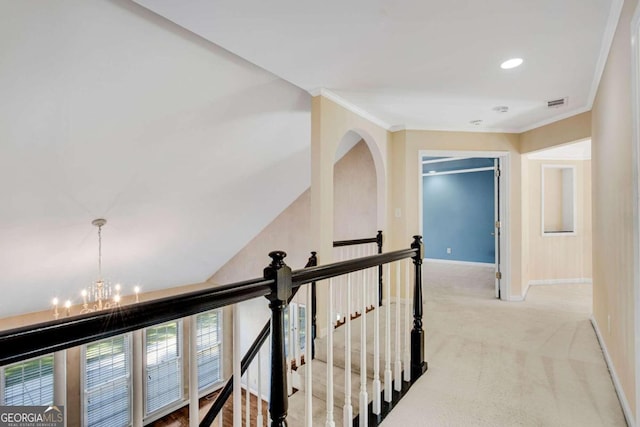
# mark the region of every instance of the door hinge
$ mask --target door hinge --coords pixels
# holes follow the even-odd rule
[[[500,168],[496,168],[495,172],[495,176],[499,178],[501,175],[501,170]]]
[[[496,279],[500,280],[501,278],[502,280],[502,273],[500,272],[496,272]]]
[[[495,228],[500,229],[501,227],[501,221],[496,221],[495,224]]]

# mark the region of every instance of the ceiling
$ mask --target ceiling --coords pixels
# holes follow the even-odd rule
[[[187,2],[168,0],[134,0],[139,4],[315,95],[322,93],[389,129],[427,129],[520,132],[582,112],[590,110],[621,8],[623,0],[447,0],[394,1],[386,0],[357,0],[345,2],[302,2],[290,0],[276,2],[191,0]],[[523,66],[503,71],[498,65],[512,57],[524,58]],[[560,108],[547,108],[546,101],[568,97],[568,104]],[[503,114],[492,109],[497,106],[507,106],[510,110]],[[481,125],[469,123],[481,119]]]
[[[0,318],[49,308],[53,296],[81,303],[80,290],[97,278],[97,234],[90,221],[103,217],[109,221],[103,230],[103,269],[107,280],[122,281],[127,294],[139,283],[143,292],[204,281],[227,262],[309,186],[311,94],[322,93],[390,129],[399,127],[474,130],[520,130],[590,108],[621,0],[546,0],[379,2],[287,2],[137,1],[162,16],[128,0],[98,1],[68,0],[57,2],[0,2],[0,118],[0,291]],[[547,111],[542,105],[546,99],[569,96],[568,108]],[[505,72],[498,67],[502,59],[522,55],[524,66]],[[497,103],[510,106],[508,114],[491,111]],[[468,121],[483,119],[481,126],[470,126]]]

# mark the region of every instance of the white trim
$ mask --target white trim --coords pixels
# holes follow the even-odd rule
[[[418,181],[418,223],[419,234],[423,236],[423,181],[421,176],[422,172],[422,159],[424,156],[439,157],[459,157],[482,158],[499,158],[501,167],[500,192],[500,216],[502,224],[501,240],[501,269],[502,273],[501,288],[501,299],[507,301],[511,301],[511,265],[512,257],[511,250],[510,211],[511,197],[510,193],[511,181],[510,175],[511,173],[510,161],[511,157],[509,151],[471,151],[439,150],[419,150],[417,162],[420,175]]]
[[[542,237],[552,237],[573,235],[577,235],[577,180],[576,165],[549,164],[541,164],[541,233]],[[572,169],[572,212],[573,216],[572,221],[572,231],[549,232],[545,231],[545,177],[545,169]]]
[[[446,157],[448,158],[443,158],[428,160],[423,160],[421,161],[423,165],[426,164],[437,163],[453,161],[464,160],[469,159],[469,157]]]
[[[475,266],[490,267],[494,268],[494,263],[475,262],[469,261],[452,260],[442,259],[428,258],[424,258],[424,262],[439,263],[453,264],[460,265]]]
[[[593,282],[591,278],[573,278],[571,279],[559,279],[537,280],[531,280],[527,282],[526,286],[522,295],[520,296],[512,296],[508,301],[521,302],[527,299],[529,290],[531,286],[555,285],[566,284],[592,284]]]
[[[308,92],[312,97],[318,96],[322,96],[334,102],[344,108],[366,120],[383,128],[389,132],[391,128],[391,125],[354,104],[331,91],[325,88],[321,88],[308,91]]]
[[[605,342],[602,336],[597,322],[594,316],[590,315],[590,320],[594,330],[600,346],[611,377],[614,385],[615,390],[624,414],[628,427],[635,427],[633,416],[630,406],[619,379],[609,353]]]
[[[464,169],[447,171],[430,173],[422,173],[422,176],[425,177],[443,175],[459,174],[468,173],[487,171],[490,171],[496,169],[492,166],[490,167],[484,167],[469,169]]]
[[[558,279],[536,280],[530,280],[528,283],[527,290],[529,286],[555,285],[570,284],[592,284],[593,282],[592,278],[570,278],[566,279]]]
[[[632,122],[633,178],[633,243],[633,262],[635,333],[635,370],[636,420],[640,420],[640,262],[639,258],[640,254],[640,146],[640,28],[640,4],[637,4],[631,23],[631,53],[632,73],[631,77],[632,97]]]
[[[619,19],[623,8],[624,0],[613,0],[611,3],[611,7],[602,39],[602,42],[592,81],[588,99],[588,108],[591,109],[593,105],[597,91],[608,57],[618,24]]]

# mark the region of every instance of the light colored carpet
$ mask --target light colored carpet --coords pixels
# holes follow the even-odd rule
[[[493,299],[492,269],[429,263],[424,266],[425,324],[429,369],[383,423],[384,426],[563,426],[625,426],[624,417],[596,337],[589,320],[591,309],[591,285],[559,285],[531,287],[526,302],[504,302]]]

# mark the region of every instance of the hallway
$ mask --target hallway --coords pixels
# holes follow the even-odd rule
[[[429,370],[381,425],[388,426],[595,426],[627,426],[594,331],[590,322],[592,285],[531,286],[526,302],[504,302],[493,299],[493,268],[428,263],[423,267],[425,312],[426,354]]]

